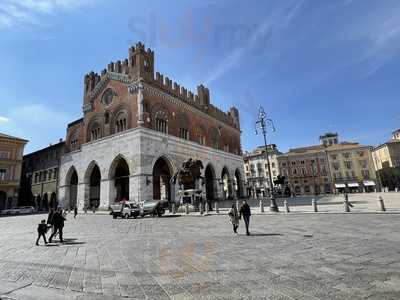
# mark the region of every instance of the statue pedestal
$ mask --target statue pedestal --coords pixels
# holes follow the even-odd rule
[[[202,190],[198,189],[188,189],[186,190],[179,190],[178,194],[179,194],[180,199],[180,203],[181,205],[190,204],[194,206],[195,207],[195,211],[199,211],[199,206],[203,201],[203,194]]]

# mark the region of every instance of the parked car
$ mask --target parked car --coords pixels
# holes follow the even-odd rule
[[[15,208],[7,209],[0,211],[0,214],[3,215],[12,215],[25,214],[29,214],[34,212],[36,210],[31,206],[26,206],[24,207],[19,207]]]
[[[30,214],[34,212],[35,211],[34,207],[30,206],[26,206],[17,208],[18,209],[20,214]]]
[[[129,217],[137,218],[137,216],[141,215],[141,210],[140,208],[136,203],[132,202],[123,202],[123,203],[112,205],[110,206],[111,210],[110,214],[112,215],[114,219],[119,218],[117,217],[126,218],[131,218]]]
[[[148,201],[145,201],[141,206],[141,216],[143,217],[147,215],[156,216],[161,217],[164,213],[165,215],[165,209],[168,205],[168,201],[162,200],[152,200]]]

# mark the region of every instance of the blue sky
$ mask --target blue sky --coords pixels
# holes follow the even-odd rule
[[[0,0],[0,132],[16,135],[30,140],[26,152],[40,149],[65,137],[67,123],[82,117],[83,75],[92,70],[99,72],[110,62],[127,57],[128,47],[140,40],[155,50],[156,70],[195,92],[197,84],[204,83],[210,88],[212,103],[226,111],[232,105],[239,107],[242,129],[242,148],[247,151],[262,143],[262,137],[254,135],[254,125],[257,115],[257,108],[261,103],[278,130],[268,136],[269,142],[276,143],[281,150],[318,143],[318,136],[327,131],[338,131],[342,140],[357,141],[364,144],[376,145],[389,139],[391,131],[400,127],[399,95],[400,83],[400,0],[348,0],[324,1],[303,0],[261,1],[193,1],[65,0]]]

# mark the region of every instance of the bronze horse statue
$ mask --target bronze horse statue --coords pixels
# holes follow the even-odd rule
[[[183,162],[181,168],[172,176],[171,181],[174,185],[178,179],[178,181],[179,185],[183,186],[184,189],[194,189],[196,180],[204,178],[201,175],[201,169],[205,168],[200,160],[192,160],[192,158],[187,159],[189,160]]]

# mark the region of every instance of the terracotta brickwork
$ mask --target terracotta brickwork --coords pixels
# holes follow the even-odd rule
[[[196,95],[158,72],[154,73],[154,51],[147,49],[140,42],[134,47],[130,47],[127,59],[111,63],[99,74],[92,72],[85,75],[83,105],[84,115],[83,119],[70,124],[67,130],[67,151],[79,150],[80,145],[127,130],[141,126],[156,130],[161,128],[156,124],[160,120],[166,123],[165,131],[170,135],[186,139],[213,148],[239,155],[241,154],[239,112],[234,106],[227,112],[223,112],[210,103],[210,91],[202,85],[198,86]]]

